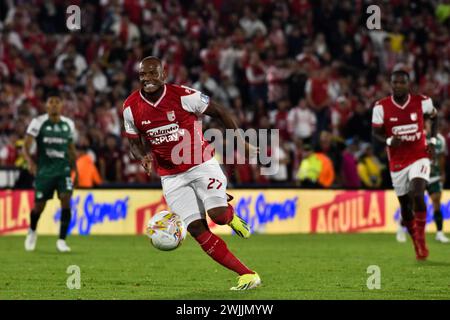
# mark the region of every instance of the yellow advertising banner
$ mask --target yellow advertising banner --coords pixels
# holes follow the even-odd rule
[[[342,233],[365,232],[396,232],[400,214],[398,201],[393,191],[361,191],[278,189],[240,189],[227,191],[234,196],[232,203],[237,214],[247,221],[251,227],[252,232],[270,234],[295,233]],[[161,190],[144,190],[140,189],[106,190],[96,189],[94,190],[77,190],[72,197],[72,218],[69,229],[70,234],[90,235],[113,234],[142,234],[150,217],[163,210],[169,210],[162,194]],[[0,235],[17,234],[25,234],[29,224],[29,214],[34,204],[34,192],[25,190],[2,190],[0,194]],[[39,234],[57,234],[59,230],[60,208],[59,200],[55,197],[47,205],[38,224]],[[441,208],[444,218],[444,230],[450,231],[449,223],[445,223],[450,219],[450,191],[444,191]],[[427,231],[435,231],[433,220],[433,210],[430,199],[426,196],[428,216]],[[218,226],[208,219],[210,229],[220,234],[231,233],[230,227]]]

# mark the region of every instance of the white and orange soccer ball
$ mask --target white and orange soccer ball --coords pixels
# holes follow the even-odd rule
[[[159,250],[166,251],[174,250],[180,246],[185,238],[187,233],[187,228],[184,222],[179,215],[165,211],[161,211],[153,216],[149,221],[147,225],[146,234],[150,239],[153,246]]]

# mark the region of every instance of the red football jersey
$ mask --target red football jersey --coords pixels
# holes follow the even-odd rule
[[[181,173],[212,158],[214,151],[211,146],[207,149],[208,143],[204,139],[199,115],[205,111],[209,104],[209,97],[196,90],[182,86],[170,84],[165,84],[163,93],[156,103],[149,102],[139,90],[134,91],[125,101],[123,105],[123,113],[125,132],[127,136],[133,138],[142,135],[150,142],[152,156],[156,162],[158,175],[163,176]]]
[[[424,114],[433,114],[435,110],[431,99],[425,96],[410,94],[404,105],[400,105],[395,102],[391,95],[376,102],[373,109],[372,122],[372,126],[376,127],[380,127],[384,126],[387,138],[395,135],[399,135],[402,142],[398,147],[387,147],[389,161],[390,171],[395,172],[401,170],[419,159],[429,157],[429,155],[426,150],[426,135],[424,129]]]

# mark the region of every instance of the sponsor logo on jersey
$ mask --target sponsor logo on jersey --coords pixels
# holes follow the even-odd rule
[[[409,125],[404,125],[396,126],[392,128],[392,133],[395,135],[405,135],[415,133],[417,132],[419,127],[418,124],[407,124]]]
[[[149,120],[145,120],[140,123],[143,125],[151,124],[151,121]]]
[[[46,156],[48,156],[50,158],[56,158],[63,159],[65,157],[65,153],[64,151],[60,151],[52,149],[46,149]]]
[[[174,121],[176,117],[175,116],[175,112],[173,111],[168,111],[167,114],[167,119],[170,121]]]
[[[147,134],[152,144],[157,145],[167,142],[179,141],[180,137],[185,135],[185,129],[180,129],[178,124],[170,124],[163,126],[147,130]]]
[[[392,122],[397,122],[398,120],[398,118],[396,117],[391,117],[390,120]]]
[[[404,135],[400,136],[400,140],[402,141],[411,142],[420,140],[422,136],[422,134],[421,132],[417,132],[417,133],[410,135]]]
[[[417,121],[417,113],[412,113],[411,112],[410,117],[412,121]]]
[[[147,130],[146,132],[149,137],[152,138],[158,137],[161,136],[173,134],[179,130],[179,125],[174,123],[175,124],[171,124],[155,128]]]
[[[51,144],[63,144],[67,143],[67,139],[58,137],[44,137],[43,140],[44,143]]]

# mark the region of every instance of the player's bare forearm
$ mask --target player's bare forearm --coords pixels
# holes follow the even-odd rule
[[[27,134],[25,137],[24,142],[23,151],[24,157],[28,165],[28,169],[29,171],[32,175],[36,175],[37,171],[37,167],[33,160],[31,156],[31,152],[30,151],[35,139],[33,136]]]
[[[142,160],[147,154],[146,146],[143,144],[140,136],[136,137],[138,138],[128,138],[129,143],[130,147],[130,151],[133,156],[136,160]]]
[[[74,143],[70,143],[68,147],[68,154],[69,164],[72,171],[73,169],[74,175],[74,179],[73,183],[76,188],[78,185],[78,172],[76,164],[76,148]]]
[[[33,162],[30,151],[31,149],[31,147],[34,141],[34,138],[30,135],[26,135],[25,138],[23,147],[23,151],[24,157],[28,164]]]
[[[205,110],[204,114],[205,114],[219,120],[223,125],[225,129],[238,129],[237,123],[236,123],[234,119],[230,114],[224,107],[217,103],[213,101],[210,101],[209,107]]]
[[[446,156],[444,154],[440,154],[439,157],[439,164],[441,176],[445,177],[446,175]]]
[[[239,129],[237,124],[234,118],[230,115],[229,111],[219,104],[211,101],[208,107],[205,111],[204,114],[208,115],[214,118],[219,120],[223,125],[225,129],[231,129],[235,130]],[[259,148],[250,144],[246,142],[244,136],[242,135],[242,131],[239,131],[238,138],[245,149],[245,155],[251,159],[256,157],[259,152]]]
[[[72,170],[76,170],[75,171],[77,174],[76,161],[76,149],[74,144],[72,143],[70,143],[68,149],[68,153],[69,163]]]
[[[143,142],[140,136],[136,137],[138,138],[129,138],[130,150],[135,159],[140,160],[143,167],[146,173],[150,176],[152,171],[152,157],[148,154],[147,145],[143,143]]]
[[[438,119],[437,115],[430,117],[431,123],[431,137],[436,137],[438,132]]]
[[[372,136],[376,142],[384,144],[386,144],[386,136],[385,131],[383,127],[372,127]]]

